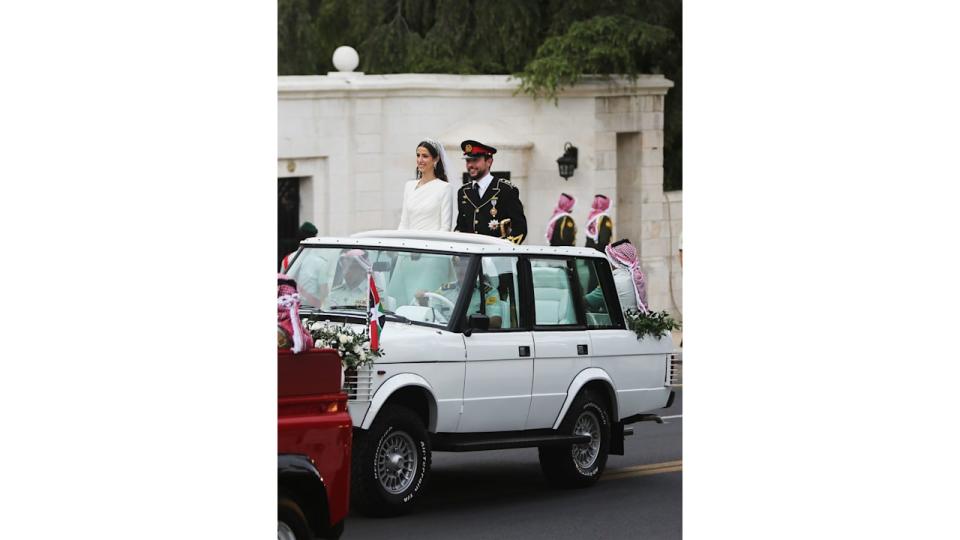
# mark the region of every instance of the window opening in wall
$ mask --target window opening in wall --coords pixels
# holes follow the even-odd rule
[[[296,250],[299,244],[298,234],[300,223],[299,209],[300,205],[300,178],[278,178],[278,253],[277,266],[279,267],[284,256]]]

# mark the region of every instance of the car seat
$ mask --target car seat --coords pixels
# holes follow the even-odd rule
[[[565,268],[549,267],[533,267],[534,294],[536,317],[536,323],[544,325],[571,324],[577,324],[576,316],[572,303],[572,292],[569,287],[569,282]]]

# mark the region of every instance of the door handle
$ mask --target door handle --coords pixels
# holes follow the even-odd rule
[[[519,356],[522,357],[529,357],[530,355],[530,347],[528,346],[519,346]]]
[[[579,344],[578,343],[577,348],[578,355],[587,355],[588,353],[588,348],[587,344]]]

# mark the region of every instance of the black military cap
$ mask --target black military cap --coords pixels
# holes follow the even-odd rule
[[[461,143],[461,148],[464,153],[464,158],[470,158],[486,156],[491,156],[497,152],[497,149],[489,145],[484,144],[474,140],[466,140]]]

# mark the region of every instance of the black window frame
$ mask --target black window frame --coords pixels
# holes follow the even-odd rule
[[[525,266],[524,256],[518,254],[508,253],[484,253],[475,255],[464,279],[477,286],[479,282],[479,276],[482,269],[481,259],[485,257],[498,258],[517,258],[517,269],[518,301],[517,305],[518,311],[518,325],[514,328],[490,328],[483,333],[496,333],[527,332],[531,331],[529,304],[532,303],[532,292],[525,285],[525,280],[529,273],[529,266]],[[465,294],[464,289],[456,306],[457,323],[452,331],[462,333],[466,328],[466,314],[472,294]],[[486,305],[484,297],[481,289],[480,294],[480,305],[481,313],[486,314]]]
[[[610,326],[601,326],[591,327],[587,325],[589,330],[622,330],[626,328],[625,322],[619,300],[619,295],[612,277],[612,270],[606,258],[588,257],[575,257],[576,260],[583,260],[592,265],[597,277],[611,321]],[[586,315],[587,309],[584,293],[579,296],[579,303]]]
[[[583,307],[583,299],[579,279],[573,279],[576,274],[576,270],[574,260],[576,256],[555,254],[526,255],[529,273],[526,286],[529,292],[530,311],[533,331],[561,331],[588,330],[585,313]],[[538,325],[536,321],[535,294],[532,278],[532,260],[561,260],[566,262],[567,276],[571,292],[574,296],[573,304],[578,323],[574,324],[554,325]]]

